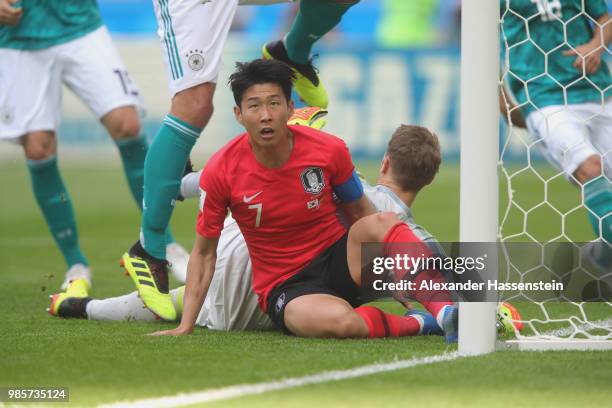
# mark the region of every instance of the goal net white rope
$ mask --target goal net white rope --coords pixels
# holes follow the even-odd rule
[[[600,204],[589,199],[589,195],[598,193],[610,200],[612,185],[609,179],[612,169],[612,99],[610,75],[606,60],[612,55],[607,43],[612,27],[605,0],[500,0],[501,73],[500,88],[507,124],[500,153],[500,220],[499,231],[506,279],[530,280],[541,279],[563,283],[564,289],[548,299],[523,294],[506,297],[520,311],[521,320],[507,337],[515,337],[507,346],[532,349],[569,348],[612,348],[612,306],[610,292],[612,270],[609,257],[609,220],[612,203]],[[529,242],[530,254],[512,250],[514,242]],[[605,170],[597,177],[592,166],[595,161]],[[593,183],[601,183],[595,190]]]
[[[461,135],[461,242],[500,242],[498,279],[508,282],[562,282],[563,289],[545,295],[522,292],[501,292],[500,298],[513,304],[522,317],[498,336],[492,328],[497,303],[460,303],[459,351],[463,354],[482,354],[501,347],[531,350],[612,348],[612,249],[610,242],[612,209],[612,83],[607,63],[612,55],[608,42],[612,37],[612,25],[605,0],[463,0],[462,5]],[[506,123],[500,145],[494,135],[499,134],[498,111],[501,107]],[[493,96],[490,88],[506,90]]]

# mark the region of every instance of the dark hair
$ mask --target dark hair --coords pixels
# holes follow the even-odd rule
[[[232,91],[236,105],[240,106],[243,95],[247,89],[256,84],[271,83],[277,84],[281,87],[287,101],[291,99],[292,82],[296,76],[290,67],[281,61],[273,60],[256,59],[249,62],[236,62],[236,70],[230,77],[228,82]]]
[[[386,154],[388,156],[395,181],[403,190],[417,192],[423,187],[431,183],[439,169],[441,161],[441,154],[439,142],[437,136],[424,127],[409,125],[400,125],[394,132],[389,142]]]

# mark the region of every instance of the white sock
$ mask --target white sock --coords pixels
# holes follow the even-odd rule
[[[154,322],[159,320],[150,310],[146,308],[141,300],[138,296],[136,291],[129,294],[117,297],[98,300],[94,299],[89,302],[86,307],[86,312],[89,320],[129,321],[150,322]],[[170,291],[175,308],[177,299],[178,289],[174,289]]]
[[[138,296],[136,291],[126,295],[99,300],[95,299],[90,301],[87,305],[86,310],[88,319],[93,320],[128,321],[140,321],[151,322],[156,320],[156,316],[149,310],[145,308],[143,303]]]
[[[181,181],[180,190],[181,195],[186,199],[195,198],[200,195],[199,188],[199,182],[202,171],[202,170],[196,172],[190,173],[184,176]]]
[[[451,305],[445,305],[438,313],[436,317],[436,319],[437,323],[440,328],[443,328],[443,318],[446,311],[448,307],[454,307]]]
[[[419,324],[420,328],[419,329],[419,335],[422,334],[425,322],[424,323],[424,318],[420,315],[416,314],[408,316],[414,318]]]

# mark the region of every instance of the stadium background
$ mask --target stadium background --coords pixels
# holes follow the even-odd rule
[[[445,160],[455,161],[459,155],[459,113],[458,106],[460,51],[460,0],[430,0],[415,2],[405,2],[401,0],[361,0],[357,6],[350,9],[337,28],[315,45],[315,64],[330,94],[330,103],[327,130],[344,138],[356,159],[380,159],[390,134],[399,123],[419,124],[433,129],[440,138]],[[138,86],[144,101],[143,123],[147,136],[152,139],[169,107],[169,97],[151,0],[99,0],[101,13],[127,66],[131,78]],[[242,130],[233,117],[232,107],[234,103],[226,84],[234,62],[258,57],[263,43],[281,37],[290,27],[298,5],[287,3],[262,7],[240,6],[225,49],[223,68],[215,98],[215,114],[194,151],[194,157],[206,157]],[[112,142],[84,105],[70,91],[64,90],[63,119],[59,132],[60,150],[65,158],[73,158],[88,153],[107,159],[107,153],[112,153]],[[524,157],[525,151],[520,138],[513,138],[504,159]],[[0,144],[0,155],[21,155],[15,145]]]
[[[350,9],[337,29],[314,46],[319,56],[315,61],[330,95],[330,111],[327,130],[344,138],[357,158],[380,159],[391,130],[401,123],[418,123],[435,129],[441,139],[447,157],[456,157],[458,153],[458,82],[459,68],[457,0],[432,0],[413,5],[402,5],[403,1],[362,0],[357,6]],[[156,31],[156,24],[151,0],[99,0],[101,12],[126,64],[132,79],[138,86],[144,99],[146,114],[144,121],[147,137],[152,138],[169,106],[167,83]],[[296,5],[281,4],[262,7],[244,6],[240,8],[224,53],[225,66],[221,74],[215,100],[215,115],[196,147],[194,154],[207,156],[242,130],[233,118],[233,100],[225,84],[235,61],[257,58],[264,42],[281,37],[289,28]],[[63,103],[63,120],[59,133],[61,154],[66,158],[74,157],[70,153],[94,153],[98,157],[114,156],[112,142],[79,100],[66,90]],[[408,41],[383,35],[392,13],[414,17]],[[21,156],[16,146],[3,144],[0,148],[4,153]]]

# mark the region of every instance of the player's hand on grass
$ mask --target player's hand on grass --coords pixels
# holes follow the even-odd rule
[[[18,24],[22,16],[23,12],[22,8],[12,6],[20,0],[0,0],[0,25],[8,25],[13,26]]]
[[[563,51],[563,55],[570,57],[571,56],[576,56],[573,66],[579,71],[582,72],[584,66],[584,72],[587,74],[593,74],[598,70],[601,64],[602,54],[604,49],[599,42],[595,41],[596,42],[591,41],[591,42],[584,44],[569,50]]]
[[[151,336],[176,336],[187,335],[191,333],[193,329],[186,329],[180,326],[179,325],[176,329],[166,330],[154,332],[149,334]]]

